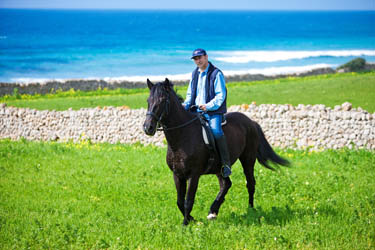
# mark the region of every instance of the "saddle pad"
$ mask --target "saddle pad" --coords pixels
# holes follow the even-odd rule
[[[203,122],[205,123],[202,123],[202,133],[203,139],[206,145],[213,145],[211,146],[215,147],[215,140],[211,130],[207,122]],[[223,123],[222,121],[221,126],[225,126],[227,124],[227,120],[225,119],[223,119]]]
[[[205,129],[202,125],[202,133],[203,139],[206,145],[209,145],[210,144],[208,140],[207,134]]]
[[[209,126],[207,122],[203,124],[202,125],[202,134],[205,144],[210,148],[208,149],[216,151],[215,139],[212,132],[210,127]]]

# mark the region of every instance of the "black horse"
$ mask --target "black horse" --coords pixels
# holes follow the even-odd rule
[[[215,163],[212,168],[208,168],[209,151],[203,140],[202,133],[201,124],[196,114],[186,111],[182,105],[179,98],[173,89],[173,85],[167,80],[154,84],[147,79],[147,83],[150,93],[148,100],[148,110],[144,124],[144,130],[147,135],[154,135],[159,124],[162,126],[168,145],[166,160],[169,167],[173,172],[174,180],[177,191],[177,205],[184,217],[183,224],[187,225],[190,221],[194,220],[190,214],[192,210],[200,176],[206,174],[216,174],[220,185],[220,190],[215,200],[210,208],[208,219],[214,219],[218,215],[220,206],[224,201],[225,196],[232,184],[230,178],[223,178],[220,173],[221,169],[221,165],[219,157],[215,157]],[[268,143],[260,126],[243,114],[238,112],[235,112],[226,114],[227,125],[222,128],[226,136],[232,165],[239,158],[247,181],[247,188],[249,196],[249,206],[253,207],[253,201],[255,189],[254,166],[257,159],[264,167],[274,170],[268,163],[268,160],[276,164],[287,166],[290,163],[276,154]]]

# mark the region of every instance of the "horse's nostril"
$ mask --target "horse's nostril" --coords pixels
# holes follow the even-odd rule
[[[153,135],[154,127],[154,125],[153,124],[149,124],[148,126],[148,124],[144,124],[143,127],[144,132],[148,135]]]
[[[156,134],[155,133],[155,130],[153,126],[150,126],[149,130],[149,134],[152,135]]]

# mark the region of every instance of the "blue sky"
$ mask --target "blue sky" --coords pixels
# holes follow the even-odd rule
[[[375,10],[375,0],[288,0],[225,0],[221,1],[215,0],[131,0],[0,0],[0,8],[48,8],[87,9],[189,9],[194,10],[201,9],[208,10],[212,9],[221,10],[309,10]]]

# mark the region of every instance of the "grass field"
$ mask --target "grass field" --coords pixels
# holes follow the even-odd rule
[[[258,104],[267,103],[299,105],[297,104],[324,104],[332,108],[336,105],[340,105],[348,101],[352,103],[354,107],[360,107],[372,113],[375,112],[375,72],[368,73],[352,73],[323,75],[262,81],[252,82],[231,83],[227,84],[228,90],[228,106],[254,102]],[[84,107],[109,106],[121,106],[125,105],[131,108],[146,108],[147,105],[148,89],[138,89],[136,90],[117,90],[109,91],[103,90],[91,92],[72,91],[58,94],[52,94],[45,96],[8,96],[0,98],[0,102],[5,102],[9,105],[19,107],[28,107],[42,110],[46,109],[65,110],[69,108],[78,109]],[[185,97],[186,91],[186,87],[177,87],[178,93]]]
[[[0,140],[0,249],[375,249],[375,152],[362,150],[331,150],[316,152],[285,150],[276,152],[292,161],[293,166],[273,173],[256,163],[256,180],[255,209],[248,209],[246,183],[239,162],[234,165],[232,179],[233,185],[227,196],[217,221],[207,221],[206,217],[210,206],[217,194],[219,186],[215,176],[202,176],[192,214],[198,220],[187,227],[182,227],[182,217],[176,205],[176,193],[171,173],[165,162],[166,149],[151,146],[129,145],[92,144],[87,141],[76,143],[37,142]],[[323,104],[332,107],[347,101],[375,113],[375,72],[370,73],[326,75],[255,82],[228,84],[228,104],[257,103]],[[0,101],[12,106],[61,110],[101,106],[128,106],[132,108],[146,107],[147,89],[131,90],[100,90],[91,92],[71,91],[43,96],[18,95],[1,97]],[[187,87],[178,87],[178,93],[184,95]]]
[[[216,221],[206,221],[206,216],[210,206],[218,191],[218,184],[215,176],[203,176],[200,181],[195,205],[192,214],[198,220],[187,227],[181,227],[182,217],[176,206],[176,195],[171,172],[165,164],[165,148],[101,144],[91,144],[86,141],[77,144],[67,143],[52,143],[0,140],[0,248],[5,249],[289,249],[375,249],[375,153],[361,150],[355,151],[344,150],[310,153],[306,151],[278,151],[281,155],[290,159],[293,163],[292,168],[284,168],[277,172],[272,172],[256,164],[256,179],[255,210],[248,209],[246,185],[240,164],[235,163],[232,177],[233,185]]]

